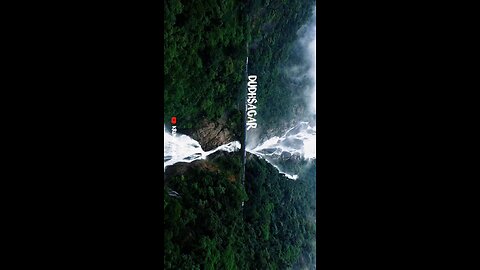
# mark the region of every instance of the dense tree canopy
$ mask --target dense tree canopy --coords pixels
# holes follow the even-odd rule
[[[227,116],[240,114],[241,106],[240,99],[243,86],[243,71],[245,66],[246,50],[246,25],[245,18],[242,14],[244,6],[241,2],[234,0],[185,1],[175,0],[164,0],[165,9],[164,58],[164,99],[165,103],[164,114],[165,122],[168,122],[171,116],[176,116],[180,124],[178,129],[195,129],[202,119],[216,120],[226,113]],[[235,129],[241,129],[241,118],[237,117],[235,124]]]
[[[230,164],[232,157],[216,162],[219,171],[191,170],[188,174],[172,176],[169,180],[164,192],[165,228],[165,269],[290,269],[296,264],[308,265],[314,263],[312,256],[315,244],[315,163],[294,182],[279,174],[277,170],[265,161],[254,156],[247,162],[245,190],[235,173],[240,167],[240,159],[236,160],[237,167],[224,168],[222,164]],[[168,195],[169,190],[177,191],[180,197]]]
[[[310,16],[314,2],[301,0],[256,0],[250,1],[228,0],[164,0],[165,10],[164,57],[164,121],[169,122],[171,116],[177,117],[179,131],[196,130],[203,119],[216,120],[223,116],[228,117],[228,128],[236,133],[242,129],[242,111],[246,94],[245,59],[249,55],[249,73],[258,75],[257,108],[259,125],[267,129],[277,128],[282,121],[304,107],[291,89],[305,87],[306,81],[292,81],[284,71],[285,67],[300,63],[303,59],[295,48],[298,30]],[[265,161],[256,157],[249,158],[245,170],[245,187],[238,176],[242,166],[241,155],[234,153],[205,162],[206,166],[193,166],[185,172],[169,175],[164,187],[164,229],[165,269],[297,269],[314,263],[315,235],[315,161],[308,165],[293,163],[285,165],[300,171],[300,178],[294,182],[279,174],[277,170]],[[299,170],[299,165],[306,166],[306,170]]]
[[[295,0],[291,1],[267,1],[251,1],[248,7],[249,15],[248,25],[251,32],[252,40],[249,46],[249,73],[258,76],[257,104],[258,110],[257,118],[258,124],[265,130],[281,130],[287,128],[288,120],[297,120],[297,116],[304,116],[305,102],[302,94],[309,82],[306,78],[293,78],[289,71],[294,66],[305,69],[305,59],[302,54],[303,50],[299,46],[298,41],[300,37],[298,32],[311,16],[316,1]]]
[[[196,129],[201,119],[215,120],[224,115],[238,115],[243,106],[246,78],[244,78],[245,58],[249,56],[249,73],[258,75],[258,120],[260,125],[268,129],[279,125],[287,117],[291,117],[304,107],[299,98],[297,89],[305,88],[306,81],[292,80],[285,71],[287,67],[301,64],[304,60],[295,48],[295,42],[298,38],[297,32],[311,15],[314,1],[295,0],[291,1],[256,0],[252,1],[224,0],[193,1],[164,0],[165,10],[164,57],[164,92],[165,108],[164,119],[167,123],[171,116],[176,116],[180,124],[179,129]],[[241,130],[241,120],[238,116],[232,126]]]

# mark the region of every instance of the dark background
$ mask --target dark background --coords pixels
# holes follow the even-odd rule
[[[22,6],[7,8],[11,16],[5,33],[6,85],[2,87],[5,123],[5,170],[5,224],[9,250],[18,265],[29,264],[64,268],[71,265],[115,267],[130,267],[138,269],[161,268],[163,236],[161,215],[162,155],[162,5],[84,3],[80,5]],[[469,134],[455,115],[467,115],[469,106],[453,107],[458,100],[443,91],[461,88],[465,73],[457,72],[464,47],[450,47],[451,41],[463,36],[438,12],[432,12],[431,6],[364,5],[331,7],[324,3],[317,7],[318,47],[318,148],[318,267],[340,268],[345,264],[385,268],[400,265],[430,265],[436,262],[458,262],[453,256],[451,230],[447,222],[466,218],[452,204],[468,205],[468,201],[453,199],[458,189],[450,183],[465,178],[457,158],[464,157],[456,151],[465,141],[449,135],[455,133]]]

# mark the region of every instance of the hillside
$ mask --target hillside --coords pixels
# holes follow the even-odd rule
[[[232,165],[230,154],[217,157],[214,161],[199,161],[203,163],[209,162],[213,165],[190,165],[188,171],[170,175],[164,191],[165,231],[165,255],[164,259],[165,269],[288,269],[294,266],[299,267],[314,264],[315,232],[315,164],[296,181],[292,181],[280,175],[270,164],[256,157],[251,157],[247,163],[246,190],[233,175],[238,168]],[[173,190],[177,195],[167,195]],[[240,164],[238,159],[234,164]],[[242,208],[242,201],[246,202]]]

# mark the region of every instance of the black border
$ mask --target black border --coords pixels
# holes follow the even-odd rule
[[[143,268],[158,267],[162,260],[161,181],[162,93],[162,15],[163,5],[115,2],[31,6],[26,4],[6,12],[14,14],[7,26],[15,35],[4,40],[15,42],[5,53],[13,60],[6,67],[17,75],[4,92],[18,96],[4,98],[4,105],[15,104],[6,116],[18,125],[3,132],[14,130],[14,135],[4,143],[14,149],[6,155],[9,162],[18,165],[4,179],[17,187],[4,189],[15,196],[6,206],[16,215],[4,219],[15,224],[6,232],[14,238],[10,249],[21,257],[17,262],[63,267],[67,265]],[[399,265],[413,266],[418,258],[429,265],[454,261],[455,249],[464,244],[455,241],[450,245],[449,238],[471,239],[463,232],[465,223],[457,212],[467,208],[469,203],[457,203],[458,196],[471,188],[467,185],[459,189],[454,182],[469,178],[458,163],[470,164],[471,160],[453,149],[470,149],[463,128],[477,122],[461,122],[464,118],[474,114],[457,107],[470,99],[467,95],[458,98],[454,92],[461,88],[469,89],[462,74],[472,74],[458,59],[471,59],[469,43],[462,39],[476,33],[463,18],[463,12],[476,9],[415,3],[337,3],[317,2],[318,85],[317,196],[318,265],[324,268],[338,268],[347,264],[384,269]],[[462,224],[451,227],[450,219]],[[449,94],[441,93],[446,86]]]

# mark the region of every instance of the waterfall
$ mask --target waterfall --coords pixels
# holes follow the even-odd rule
[[[197,141],[186,135],[180,134],[178,133],[174,135],[164,126],[164,172],[166,167],[170,166],[179,162],[183,162],[188,163],[198,160],[206,159],[206,157],[218,151],[234,152],[240,149],[241,145],[239,141],[234,141],[220,146],[215,149],[208,151],[204,151],[198,141]]]

